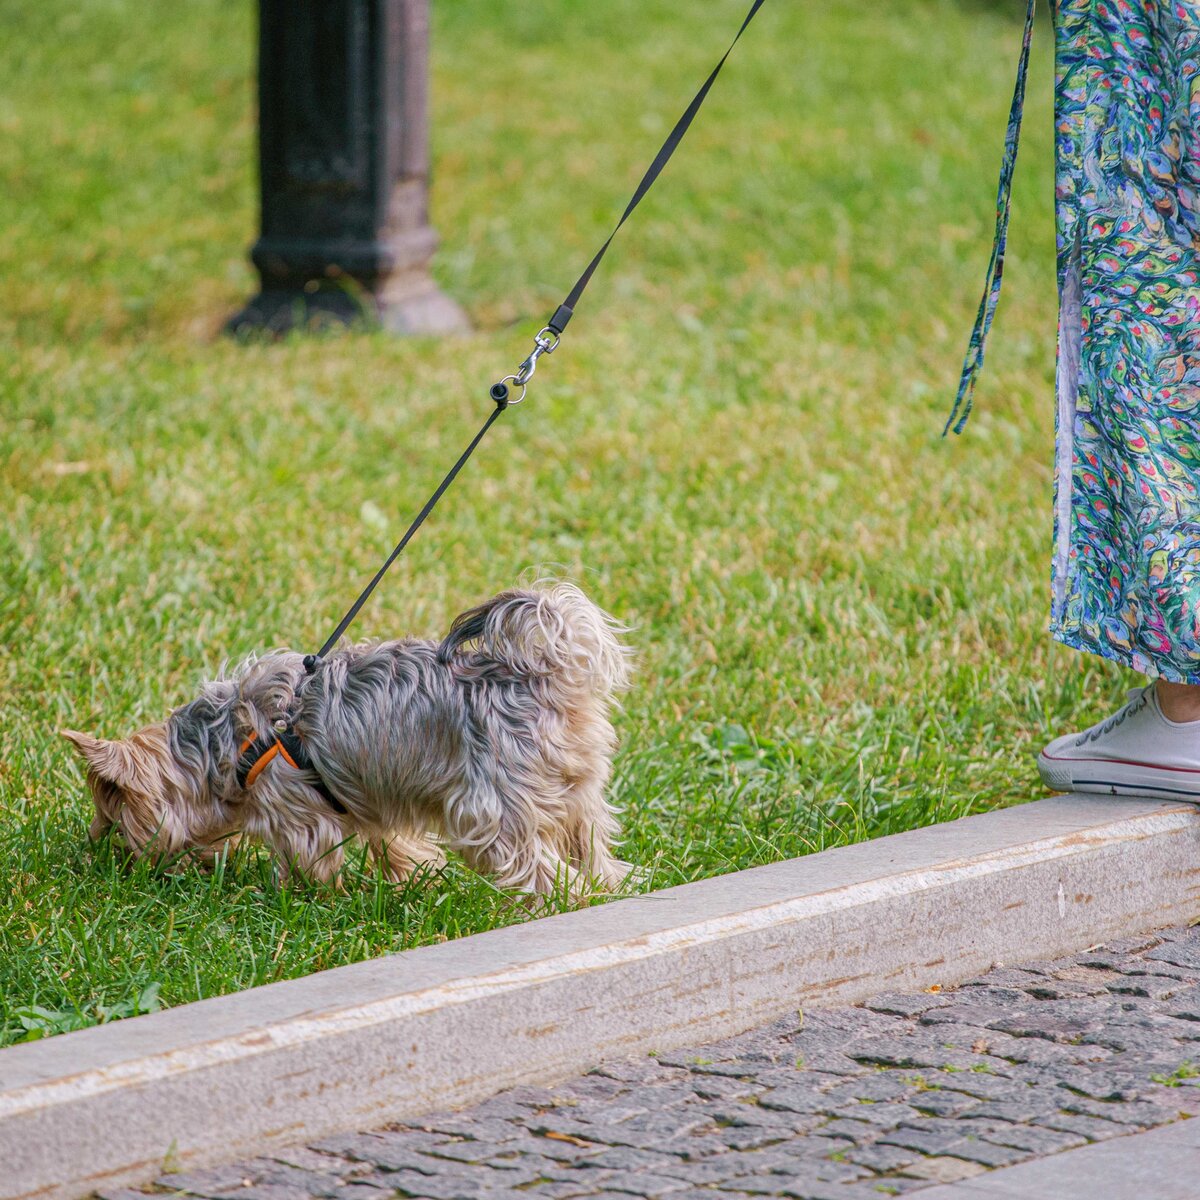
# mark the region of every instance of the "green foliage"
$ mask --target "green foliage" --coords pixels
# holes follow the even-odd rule
[[[112,1020],[155,1012],[161,1007],[158,996],[160,984],[156,982],[147,986],[132,998],[112,1005],[96,1005],[93,1012],[74,1010],[60,1011],[50,1010],[37,1005],[15,1006],[8,1012],[16,1027],[5,1031],[5,1040],[27,1042],[55,1034],[87,1027],[94,1024],[102,1024]]]
[[[1044,632],[1050,535],[1054,298],[1048,87],[1031,86],[1003,300],[972,425],[963,440],[939,438],[983,279],[1020,14],[949,0],[882,0],[876,5],[768,4],[736,52],[678,157],[614,245],[560,351],[540,369],[527,404],[507,414],[356,625],[357,635],[442,634],[454,614],[537,568],[572,577],[633,628],[641,667],[623,713],[613,798],[624,807],[625,852],[655,888],[965,815],[1037,795],[1030,754],[1044,737],[1092,718],[1118,692],[1119,672],[1052,647]],[[743,0],[719,0],[698,24],[667,0],[433,4],[434,188],[439,283],[470,310],[477,332],[448,343],[364,333],[239,346],[218,336],[223,321],[254,289],[245,253],[255,234],[252,5],[244,0],[56,5],[10,0],[0,67],[0,456],[0,1029],[11,1039],[262,984],[531,917],[463,867],[396,889],[355,853],[344,893],[279,886],[261,855],[241,850],[210,873],[127,868],[109,843],[87,844],[88,800],[61,726],[117,736],[187,700],[205,674],[255,648],[317,645],[488,410],[487,386],[526,354],[530,337],[607,231],[655,148],[742,16]],[[1035,50],[1034,80],[1049,78],[1048,42]]]
[[[1155,1074],[1150,1077],[1152,1081],[1168,1087],[1179,1087],[1186,1081],[1200,1077],[1200,1068],[1190,1060],[1186,1060],[1172,1072]]]

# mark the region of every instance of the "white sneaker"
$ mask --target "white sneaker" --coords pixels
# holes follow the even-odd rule
[[[1131,691],[1129,702],[1115,714],[1082,733],[1065,735],[1051,742],[1038,756],[1038,767],[1044,783],[1053,790],[1143,796],[1200,801],[1200,721],[1181,723],[1169,720],[1161,712],[1153,684]]]

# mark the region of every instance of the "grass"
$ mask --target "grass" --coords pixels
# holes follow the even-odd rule
[[[980,288],[1021,14],[980,0],[880,0],[876,5],[767,4],[739,47],[677,159],[615,244],[558,354],[544,362],[526,405],[508,414],[358,622],[357,635],[440,634],[454,614],[539,565],[579,580],[602,605],[635,625],[641,672],[623,715],[614,799],[625,807],[626,852],[659,887],[1022,801],[1038,793],[1030,753],[1042,738],[1091,718],[1122,682],[1116,669],[1054,647],[1045,634],[1050,533],[1054,298],[1048,28],[1038,29],[1005,290],[976,413],[965,439],[939,439]],[[513,365],[610,225],[655,148],[742,16],[743,0],[720,0],[696,23],[666,0],[434,4],[434,217],[442,239],[435,273],[473,317],[475,334],[446,344],[365,333],[242,346],[219,337],[221,322],[254,290],[245,252],[255,233],[252,5],[215,0],[179,5],[100,0],[72,8],[11,0],[0,64],[0,498],[0,1029],[7,1041],[247,987],[521,919],[504,895],[456,866],[424,887],[390,888],[360,862],[344,895],[275,886],[262,860],[242,853],[212,875],[123,871],[111,846],[88,847],[82,774],[55,730],[68,725],[115,737],[187,700],[203,675],[257,647],[316,646],[487,410],[486,386]]]

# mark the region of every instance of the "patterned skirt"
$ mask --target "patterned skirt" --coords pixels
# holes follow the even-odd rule
[[[1050,632],[1061,642],[1169,680],[1200,684],[1200,0],[1056,0],[1056,221],[1060,309],[1058,338],[1055,543]],[[992,275],[968,356],[957,411],[965,419],[1002,272],[1008,184],[1015,155],[1033,6],[1031,0],[1002,180]]]

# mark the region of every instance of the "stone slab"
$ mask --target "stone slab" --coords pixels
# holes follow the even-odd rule
[[[693,1044],[747,1030],[795,1008],[854,1002],[884,992],[958,983],[998,963],[1058,956],[1128,933],[1186,922],[1200,913],[1200,813],[1188,805],[1080,796],[1054,798],[366,962],[0,1052],[0,1199],[68,1200],[96,1188],[152,1179],[166,1159],[181,1169],[476,1100],[513,1085],[562,1079],[609,1058]]]
[[[956,1183],[920,1190],[922,1200],[1076,1200],[1198,1200],[1200,1189],[1200,1121],[1195,1119],[1082,1147]]]

